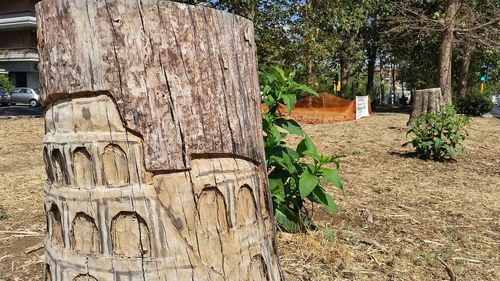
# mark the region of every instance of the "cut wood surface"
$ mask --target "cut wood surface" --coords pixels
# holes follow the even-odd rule
[[[181,170],[189,168],[191,159],[209,153],[223,155],[235,155],[260,162],[264,158],[261,137],[260,97],[256,64],[256,51],[252,21],[237,16],[212,9],[159,0],[126,1],[44,0],[37,6],[38,32],[43,103],[47,105],[63,97],[78,97],[103,92],[109,94],[118,106],[121,117],[129,130],[139,133],[144,139],[145,161],[147,170]]]
[[[48,227],[46,242],[46,279],[54,280],[281,280],[265,166],[253,27],[251,21],[215,10],[165,1],[94,1],[44,0],[37,5],[41,79],[44,103],[47,108],[45,116],[44,156],[47,176],[45,205]]]
[[[432,113],[436,113],[440,111],[442,103],[443,103],[443,99],[441,95],[441,88],[432,88],[430,89],[426,89],[418,90],[414,91],[412,99],[412,110],[410,114],[410,118],[407,125],[413,124],[411,123],[422,114],[427,112]]]

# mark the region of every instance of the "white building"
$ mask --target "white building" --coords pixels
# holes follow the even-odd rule
[[[16,87],[22,87],[39,88],[38,67],[38,60],[36,30],[35,4],[40,0],[24,0],[8,1],[0,0],[0,67],[5,75],[5,72]]]

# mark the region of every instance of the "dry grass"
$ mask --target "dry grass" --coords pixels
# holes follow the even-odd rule
[[[282,268],[288,280],[450,280],[449,274],[454,274],[458,280],[500,280],[500,120],[475,118],[469,130],[471,136],[465,143],[468,156],[453,163],[440,163],[404,157],[405,125],[408,115],[377,115],[360,121],[331,124],[309,125],[305,127],[323,153],[346,155],[342,160],[341,172],[346,188],[344,195],[332,189],[341,211],[335,218],[316,208],[314,217],[319,229],[305,234],[278,233]],[[43,250],[38,250],[30,254],[24,254],[27,249],[42,242],[45,223],[43,212],[43,187],[44,177],[41,142],[43,133],[42,119],[0,120],[0,205],[6,210],[8,218],[0,221],[0,280],[42,280]],[[440,258],[453,273],[448,273]]]
[[[405,157],[406,150],[400,147],[405,140],[407,115],[376,115],[370,118],[358,121],[333,124],[310,125],[305,128],[318,145],[320,151],[327,154],[344,154],[340,171],[347,189],[343,195],[333,190],[341,211],[338,217],[331,217],[322,212],[316,213],[316,220],[320,227],[315,231],[302,235],[280,235],[282,264],[289,280],[451,280],[440,259],[445,262],[458,280],[500,280],[500,142],[500,120],[475,118],[469,130],[470,136],[465,143],[467,156],[454,163],[442,163]]]

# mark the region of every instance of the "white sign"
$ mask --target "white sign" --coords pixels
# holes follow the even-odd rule
[[[369,100],[369,96],[356,96],[356,119],[360,119],[360,118],[369,116],[369,110],[368,106]]]

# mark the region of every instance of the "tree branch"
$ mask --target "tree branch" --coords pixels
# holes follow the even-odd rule
[[[454,32],[469,32],[478,30],[489,26],[496,23],[496,22],[500,21],[500,16],[490,21],[477,26],[472,28],[460,29],[454,29]]]

